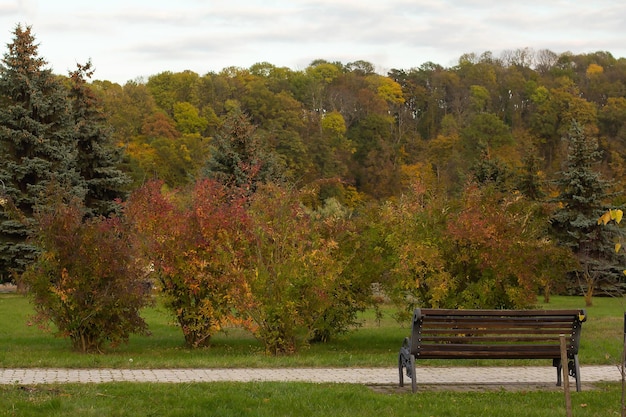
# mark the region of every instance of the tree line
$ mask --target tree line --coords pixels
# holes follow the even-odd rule
[[[626,60],[604,52],[580,55],[523,49],[494,56],[490,53],[463,55],[455,67],[446,68],[430,62],[415,68],[378,75],[369,62],[340,63],[317,60],[300,72],[262,62],[249,68],[227,68],[218,73],[166,72],[122,85],[94,79],[89,61],[66,76],[54,75],[39,56],[31,29],[18,26],[0,67],[0,144],[2,151],[1,271],[3,280],[20,279],[32,295],[40,321],[50,322],[80,350],[99,350],[107,342],[124,342],[132,332],[148,332],[139,311],[153,299],[148,287],[156,287],[180,325],[187,346],[209,345],[211,336],[228,325],[243,326],[264,342],[268,353],[290,353],[311,342],[324,341],[356,324],[356,313],[383,300],[370,289],[376,282],[405,318],[416,305],[453,308],[530,308],[540,294],[584,292],[589,303],[594,291],[621,292],[624,258],[612,245],[621,230],[597,223],[607,208],[622,205],[626,106]]]

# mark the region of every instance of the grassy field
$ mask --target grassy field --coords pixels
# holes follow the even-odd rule
[[[289,367],[308,366],[331,367],[372,366],[396,366],[398,351],[404,337],[411,333],[407,324],[401,325],[391,318],[392,308],[385,309],[382,320],[377,321],[371,311],[361,316],[362,326],[326,344],[317,344],[303,350],[296,355],[284,357],[272,357],[265,354],[261,344],[249,334],[235,328],[226,333],[215,335],[211,348],[192,350],[184,348],[181,333],[165,310],[159,307],[148,309],[143,313],[152,331],[152,336],[132,337],[129,343],[102,354],[82,354],[71,351],[69,340],[56,338],[28,322],[33,309],[23,296],[12,294],[0,294],[0,364],[5,367],[66,367],[70,368],[91,367],[139,368],[210,367]],[[581,364],[617,364],[621,355],[623,338],[624,300],[615,298],[595,298],[593,306],[587,308],[588,321],[583,326],[580,354]],[[584,306],[583,298],[565,297],[553,297],[551,304],[540,306],[546,308],[579,308]],[[444,365],[488,364],[493,365],[508,364],[502,361],[449,361]],[[442,362],[429,362],[424,365],[436,365]],[[524,364],[524,361],[515,361],[511,364]]]
[[[508,392],[502,391],[480,392],[421,392],[417,394],[380,394],[365,386],[341,384],[272,383],[244,383],[151,384],[117,383],[113,384],[69,384],[49,386],[20,387],[14,386],[0,387],[0,416],[43,417],[139,416],[143,417],[244,416],[268,417],[272,416],[323,417],[393,416],[482,417],[553,417],[566,415],[562,392]],[[620,415],[620,391],[617,384],[605,384],[592,391],[572,393],[573,414],[577,417],[603,417]]]
[[[76,368],[87,367],[142,368],[231,367],[366,366],[395,366],[399,349],[404,337],[410,333],[408,323],[403,326],[391,318],[393,308],[385,308],[382,320],[377,321],[372,311],[364,313],[361,318],[362,326],[325,344],[317,344],[303,350],[296,355],[284,357],[272,357],[265,354],[262,345],[248,333],[237,329],[216,335],[210,348],[191,350],[184,347],[181,333],[165,310],[159,307],[148,309],[143,313],[152,331],[152,336],[133,336],[129,343],[102,354],[83,354],[70,351],[69,341],[57,338],[28,323],[32,308],[26,299],[19,295],[11,294],[0,294],[0,364],[5,367],[59,367]],[[582,365],[620,363],[623,341],[624,300],[616,298],[594,298],[594,306],[587,308],[587,322],[583,324],[580,357]],[[543,308],[579,308],[584,306],[583,298],[565,297],[553,297],[551,304],[539,306]],[[508,364],[505,362],[452,361],[448,363],[433,361],[423,365]],[[524,364],[524,361],[514,361],[513,364]]]
[[[266,355],[262,345],[248,333],[238,329],[231,329],[214,337],[210,348],[190,350],[184,347],[182,333],[165,310],[159,307],[147,309],[143,314],[152,332],[151,336],[133,336],[127,344],[101,354],[83,354],[71,351],[69,340],[59,339],[29,323],[32,308],[23,296],[2,294],[0,298],[0,364],[6,367],[66,367],[70,368],[91,367],[137,368],[210,367],[287,367],[310,366],[389,366],[396,363],[398,350],[408,331],[389,317],[384,318],[380,323],[376,322],[372,313],[363,314],[363,325],[357,330],[339,338],[331,343],[314,345],[293,356],[273,357]]]
[[[168,384],[113,383],[109,384],[73,384],[26,386],[14,385],[0,386],[0,416],[299,416],[404,416],[408,415],[439,416],[560,416],[565,415],[563,394],[557,391],[420,392],[414,396],[406,391],[381,393],[361,385],[288,383],[254,383]],[[133,337],[128,344],[101,354],[83,354],[71,352],[69,341],[55,338],[28,323],[32,308],[21,295],[0,294],[0,367],[77,367],[154,368],[187,367],[290,367],[310,366],[327,367],[374,366],[395,367],[397,362],[397,353],[403,338],[409,334],[408,324],[402,326],[391,319],[392,309],[387,308],[381,321],[377,321],[371,311],[362,315],[362,326],[328,344],[315,345],[293,356],[277,358],[265,355],[261,345],[247,333],[237,330],[215,336],[212,348],[196,350],[184,349],[182,335],[167,313],[160,307],[148,309],[144,314],[153,334],[149,337]],[[588,320],[583,326],[580,357],[582,365],[619,363],[623,338],[624,299],[596,298],[593,306],[587,308]],[[617,384],[598,384],[595,389],[571,394],[575,416],[620,416],[621,387]],[[545,308],[581,308],[584,304],[582,298],[554,297],[551,304],[539,306]],[[473,365],[521,365],[525,361],[468,361]],[[439,361],[421,365],[469,365],[461,361]],[[529,362],[544,365],[545,361]]]
[[[626,311],[626,298],[616,298],[598,297],[593,299],[593,306],[585,307],[582,297],[553,297],[550,304],[541,305],[542,308],[586,308],[588,319],[583,325],[579,356],[582,364],[620,364],[624,339],[624,315]]]

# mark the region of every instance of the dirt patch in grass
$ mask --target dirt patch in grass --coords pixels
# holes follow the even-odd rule
[[[479,392],[496,391],[519,392],[544,391],[562,391],[564,387],[559,387],[552,383],[496,383],[492,384],[419,384],[417,388],[417,394],[421,391],[426,392]],[[410,382],[403,387],[396,385],[368,385],[372,391],[383,394],[400,394],[405,393],[412,394]],[[581,387],[582,391],[587,391],[594,390],[597,388],[591,383],[583,383]],[[571,393],[576,391],[575,385],[570,385]]]

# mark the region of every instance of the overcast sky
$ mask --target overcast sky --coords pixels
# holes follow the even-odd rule
[[[557,53],[568,51],[578,54],[607,50],[617,58],[626,57],[626,0],[361,0],[89,0],[0,0],[0,42],[5,54],[16,24],[31,25],[39,45],[39,52],[55,73],[64,74],[90,59],[96,67],[95,78],[122,83],[166,71],[178,72],[188,69],[202,75],[231,66],[247,68],[260,61],[301,71],[317,58],[346,63],[358,60],[369,61],[383,74],[391,68],[409,69],[430,61],[447,67],[455,65],[462,54],[490,51],[497,57],[502,51],[520,48],[549,49]]]

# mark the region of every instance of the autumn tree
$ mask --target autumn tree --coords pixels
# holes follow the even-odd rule
[[[347,174],[347,162],[353,149],[350,141],[347,140],[346,135],[347,130],[344,118],[339,112],[333,111],[323,116],[320,122],[320,136],[316,142],[319,148],[314,151],[315,161],[319,171],[319,175],[323,178],[331,178],[335,177],[342,178]]]
[[[495,114],[489,113],[481,113],[472,117],[467,126],[460,130],[460,134],[464,151],[464,155],[471,160],[475,161],[481,156],[482,150],[491,153],[495,153],[498,149],[510,144],[514,141],[509,127],[499,118]]]
[[[400,169],[397,157],[397,149],[392,139],[392,133],[393,117],[373,114],[356,123],[348,133],[348,138],[354,145],[354,151],[351,164],[351,168],[357,188],[361,191],[378,199],[388,197],[398,192],[400,188]]]
[[[405,194],[396,201],[389,201],[381,205],[373,217],[369,219],[367,228],[363,232],[362,251],[366,251],[360,268],[367,265],[370,273],[375,273],[385,292],[398,307],[398,319],[403,320],[409,319],[415,307],[448,307],[447,298],[456,290],[453,278],[446,268],[444,246],[444,238],[447,209],[444,202],[433,193],[428,192],[421,181],[416,180]]]
[[[201,136],[198,126],[202,125],[196,109],[188,103],[180,103],[174,107],[180,112],[178,121],[185,120],[183,126],[163,112],[157,112],[144,119],[140,134],[136,135],[125,148],[127,156],[136,167],[134,175],[141,174],[141,181],[158,179],[164,181],[170,187],[174,188],[184,186],[192,183],[200,176],[200,172],[208,157],[209,139]],[[197,122],[201,124],[195,127],[191,127]]]
[[[70,338],[74,350],[85,352],[101,352],[108,342],[112,347],[128,340],[131,334],[148,334],[147,324],[140,315],[141,309],[152,302],[150,285],[146,278],[148,264],[141,262],[139,248],[130,227],[119,217],[96,217],[85,220],[85,208],[80,200],[72,197],[64,198],[65,193],[59,188],[49,188],[49,202],[34,214],[37,222],[37,244],[42,252],[36,261],[28,267],[21,280],[33,301],[36,321],[48,328],[50,323],[57,336]]]
[[[311,117],[309,121],[312,126],[307,145],[307,151],[311,156],[313,168],[309,171],[309,175],[302,178],[301,182],[315,185],[318,189],[320,203],[330,197],[334,197],[345,203],[345,196],[351,184],[347,180],[350,171],[348,166],[354,149],[351,141],[347,140],[346,133],[347,129],[343,117],[339,112],[334,111],[323,115],[320,120],[316,115]]]
[[[341,75],[343,71],[343,66],[338,63],[332,63],[322,60],[315,60],[304,71],[302,75],[294,80],[294,84],[295,97],[303,104],[304,108],[311,112],[322,114],[326,111],[330,110],[328,101],[330,92],[328,91],[331,83]]]
[[[200,76],[192,71],[187,70],[182,72],[176,73],[169,71],[165,71],[161,73],[150,76],[145,86],[148,90],[159,108],[173,118],[176,112],[176,104],[182,102],[191,104],[196,107],[199,102],[198,100]]]
[[[544,86],[538,86],[531,96],[535,108],[530,120],[532,130],[540,139],[538,147],[548,164],[557,163],[564,159],[566,152],[562,152],[561,138],[567,135],[570,129],[572,122],[576,121],[586,130],[585,134],[595,134],[597,130],[597,115],[596,107],[591,103],[580,97],[580,93],[576,85],[572,83],[571,79],[563,77],[557,80],[559,84],[558,88],[549,89]]]
[[[179,132],[183,134],[196,134],[200,135],[208,126],[208,120],[201,116],[198,109],[189,102],[178,102],[173,105],[173,117],[176,122],[176,127]]]
[[[541,203],[530,202],[518,194],[502,193],[495,186],[467,184],[458,203],[454,203],[427,190],[422,183],[416,181],[410,191],[397,201],[387,203],[381,207],[377,221],[380,235],[377,253],[385,253],[384,262],[387,266],[387,273],[381,273],[386,292],[399,307],[400,318],[408,318],[415,307],[455,308],[528,308],[535,304],[540,290],[548,300],[550,293],[562,285],[561,277],[572,264],[571,254],[548,239],[547,220],[551,208]]]
[[[570,254],[548,238],[547,219],[551,212],[550,207],[540,203],[530,202],[518,194],[502,193],[496,188],[469,184],[465,189],[461,201],[460,210],[447,218],[445,252],[447,271],[453,276],[456,287],[447,302],[468,308],[527,308],[535,304],[538,292],[542,290],[548,299],[551,290],[563,283],[559,280],[573,264]]]
[[[290,86],[286,78],[288,73],[283,70],[266,63],[254,65],[250,71],[238,74],[236,78],[245,80],[245,84],[236,97],[242,109],[249,117],[251,122],[256,128],[256,134],[269,146],[282,165],[283,175],[295,182],[310,169],[309,157],[301,136],[304,126],[302,115],[303,110],[302,103],[295,99],[290,90]]]
[[[330,223],[341,221],[341,217],[317,216],[306,211],[300,202],[299,193],[292,189],[269,184],[260,187],[252,197],[249,210],[252,241],[249,247],[250,266],[246,273],[252,298],[252,302],[245,312],[256,325],[255,335],[262,341],[267,352],[276,355],[292,353],[314,339],[325,339],[345,329],[355,318],[355,312],[363,306],[354,302],[354,295],[351,283],[344,274],[344,269],[350,257],[350,253],[342,252],[337,235],[328,229]]]
[[[157,137],[174,135],[175,137],[179,135],[174,126],[163,126],[172,119],[159,118],[159,114],[165,114],[158,109],[152,96],[146,85],[138,81],[130,81],[122,86],[111,82],[95,80],[90,84],[101,101],[106,118],[112,132],[112,139],[115,145],[124,149],[121,168],[132,180],[130,189],[137,188],[147,180],[153,178],[159,161],[152,163],[155,152],[146,142],[146,137],[155,137],[149,135],[158,132]]]
[[[622,97],[609,97],[606,103],[599,111],[599,123],[602,133],[612,138],[617,138],[626,143],[626,131],[624,128],[626,124],[626,98]]]
[[[30,28],[19,25],[15,28],[13,41],[8,44],[8,52],[4,54],[0,68],[0,178],[3,190],[12,200],[27,220],[20,222],[8,217],[4,210],[0,215],[0,280],[7,281],[13,273],[20,273],[37,256],[38,248],[25,240],[33,230],[33,215],[37,207],[42,204],[49,183],[58,182],[69,188],[72,194],[82,198],[85,192],[85,187],[77,168],[78,150],[76,146],[75,129],[66,90],[58,79],[47,66],[46,61],[38,55],[38,47]]]
[[[248,291],[243,272],[245,258],[241,253],[247,245],[246,231],[248,227],[248,220],[243,206],[244,198],[234,199],[232,193],[215,180],[198,180],[189,196],[161,193],[162,182],[151,182],[134,192],[126,209],[127,216],[131,218],[137,232],[143,239],[146,256],[154,267],[158,287],[163,295],[165,304],[180,326],[187,346],[196,348],[210,345],[212,336],[228,324],[242,324],[233,313],[246,302]]]
[[[141,135],[145,124],[155,117],[156,114],[160,113],[154,98],[146,85],[136,81],[130,81],[122,86],[117,84],[106,81],[95,81],[91,84],[102,101],[103,106],[108,122],[111,126],[113,131],[113,139],[116,144],[122,145],[126,145],[134,140],[137,136]]]

